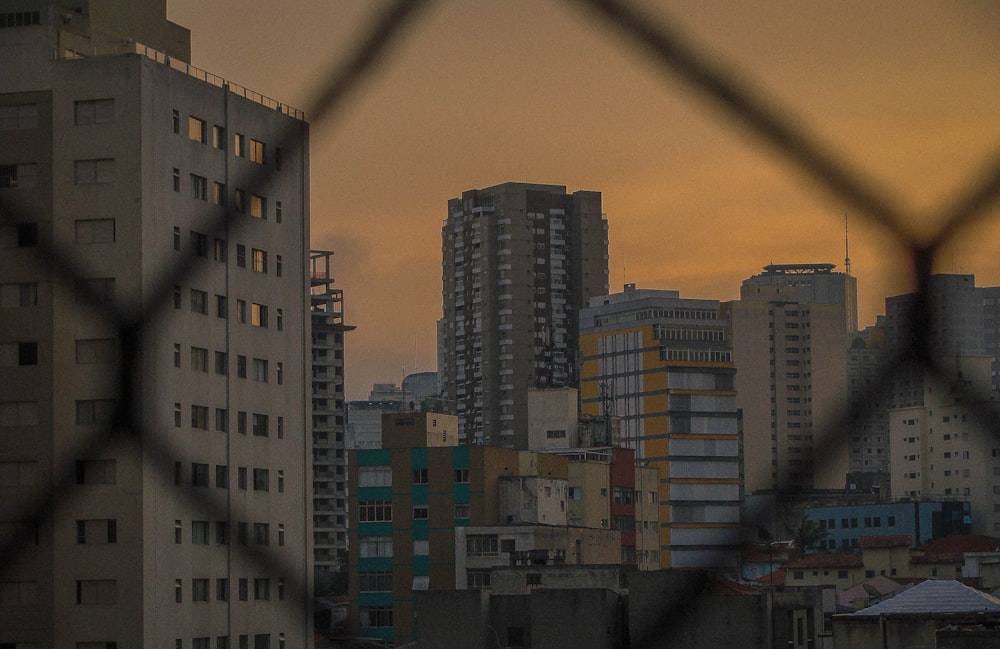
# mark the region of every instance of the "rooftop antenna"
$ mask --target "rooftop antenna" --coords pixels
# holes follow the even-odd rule
[[[851,261],[849,255],[849,241],[848,220],[848,216],[846,212],[845,213],[845,271],[847,275],[851,275]]]
[[[623,251],[622,255],[623,277],[623,287],[627,282],[627,274],[626,259],[626,255]]]

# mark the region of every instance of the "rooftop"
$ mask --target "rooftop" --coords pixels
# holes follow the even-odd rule
[[[850,615],[858,617],[891,614],[909,614],[913,615],[932,614],[1000,612],[1000,599],[979,591],[953,580],[927,580],[900,591],[894,596]]]
[[[1000,538],[982,535],[952,535],[930,541],[914,549],[911,558],[911,563],[963,563],[963,554],[971,552],[1000,552]]]

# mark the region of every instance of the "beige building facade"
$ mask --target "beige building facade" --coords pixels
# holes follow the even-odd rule
[[[166,21],[164,2],[133,3],[75,2],[69,10],[24,5],[26,21],[0,31],[0,58],[8,63],[0,82],[0,196],[19,222],[0,225],[0,356],[4,358],[0,391],[0,533],[32,532],[4,562],[0,584],[0,644],[5,646],[236,647],[276,648],[311,645],[311,616],[306,607],[290,605],[311,597],[311,563],[306,346],[308,335],[305,249],[308,243],[308,126],[294,110],[237,96],[238,86],[214,84],[185,62],[187,31]],[[116,382],[121,350],[131,340],[105,313],[141,319],[141,351],[127,383]],[[77,265],[72,271],[36,263],[40,246],[49,242]],[[41,518],[23,507],[51,489],[60,505]],[[113,443],[99,441],[115,417],[128,413],[132,419]],[[161,52],[124,38],[144,38],[171,51]],[[84,39],[91,28],[113,42]],[[250,179],[269,172],[266,188]]]

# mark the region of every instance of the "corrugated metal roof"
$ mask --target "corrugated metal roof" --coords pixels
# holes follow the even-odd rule
[[[884,614],[973,613],[982,612],[1000,612],[1000,600],[994,597],[974,589],[954,580],[928,580],[901,591],[892,597],[850,615],[855,616],[874,616]]]

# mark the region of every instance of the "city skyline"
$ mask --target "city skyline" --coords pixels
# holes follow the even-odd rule
[[[626,282],[708,299],[735,299],[740,281],[769,263],[831,262],[843,269],[845,211],[850,222],[852,271],[858,278],[861,327],[884,311],[884,297],[909,291],[908,267],[893,240],[821,190],[673,78],[650,66],[633,48],[567,3],[507,4],[473,3],[435,5],[421,13],[378,70],[330,121],[312,125],[313,246],[335,250],[334,273],[345,294],[346,320],[357,328],[347,339],[348,399],[362,398],[373,382],[399,381],[408,373],[436,368],[435,323],[441,314],[440,231],[449,198],[466,189],[513,181],[566,183],[568,190],[602,190],[610,227],[610,286],[614,293]],[[714,58],[735,67],[739,80],[759,89],[845,159],[858,164],[874,184],[912,213],[929,214],[967,188],[1000,134],[991,112],[998,92],[992,34],[996,11],[984,3],[950,7],[904,3],[732,7],[726,3],[679,3],[660,13]],[[364,7],[295,2],[238,13],[243,29],[233,31],[234,4],[169,0],[168,17],[193,29],[193,64],[308,110],[311,90],[364,31],[370,20]],[[937,271],[976,273],[978,285],[1000,285],[1000,270],[988,255],[998,227],[989,223],[966,231],[958,246],[939,257]],[[240,34],[267,34],[270,48]]]

